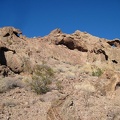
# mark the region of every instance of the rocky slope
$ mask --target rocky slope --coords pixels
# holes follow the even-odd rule
[[[0,119],[3,120],[34,120],[99,120],[120,120],[120,80],[120,56],[120,43],[119,39],[109,40],[102,38],[95,37],[86,32],[76,31],[72,34],[67,34],[63,33],[60,29],[53,30],[50,34],[43,37],[33,38],[28,38],[22,34],[20,30],[13,27],[5,27],[0,29],[0,102]],[[44,77],[47,81],[49,76],[50,70],[54,73],[54,77],[52,77],[51,84],[48,85],[50,91],[44,91],[44,94],[37,94],[35,90],[31,88],[33,87],[39,89],[39,82],[37,85],[30,87],[33,80],[38,80]],[[37,69],[36,66],[38,66],[43,69],[42,73],[38,72],[42,69]],[[40,73],[38,74],[36,78],[35,73]],[[47,69],[49,72],[43,71]],[[45,85],[46,90],[47,88]]]

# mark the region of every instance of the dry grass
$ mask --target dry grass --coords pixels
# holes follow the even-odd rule
[[[103,73],[103,71],[99,68],[98,68],[92,72],[92,76],[98,76],[98,77],[102,75]]]
[[[10,77],[6,78],[8,77],[4,78],[1,78],[0,81],[0,93],[6,92],[8,90],[13,89],[17,87],[21,87],[20,88],[24,86],[21,80],[16,80],[12,78],[8,78]]]

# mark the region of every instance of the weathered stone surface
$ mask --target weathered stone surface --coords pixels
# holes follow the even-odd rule
[[[14,35],[12,34],[19,35],[17,34],[22,34],[22,32],[20,30],[13,27],[4,27],[0,29],[0,36],[4,37]]]
[[[120,47],[120,40],[118,39],[113,39],[115,40],[107,41],[108,45],[109,44],[114,47]]]
[[[6,65],[15,73],[19,73],[23,71],[24,60],[23,62],[22,59],[19,55],[15,54],[14,54],[11,52],[6,52],[5,55],[6,61]]]
[[[119,39],[109,40],[93,36],[86,32],[82,32],[78,30],[72,34],[68,34],[64,33],[59,29],[54,30],[48,35],[41,37],[28,38],[23,35],[21,31],[13,27],[5,27],[0,29],[0,83],[6,83],[3,85],[6,89],[6,92],[0,94],[0,101],[2,101],[0,104],[0,119],[4,119],[9,118],[13,120],[20,119],[30,120],[34,119],[49,120],[96,120],[102,119],[105,120],[114,118],[119,119],[120,103],[120,75],[119,77],[120,70],[120,43]],[[55,73],[55,77],[50,86],[50,92],[40,96],[32,92],[28,84],[33,78],[33,73],[35,65],[44,65],[44,64],[51,67]],[[21,89],[19,84],[16,80],[21,81],[19,82],[25,85]],[[8,82],[10,76],[14,78],[14,81]],[[5,90],[2,86],[0,90]],[[11,88],[8,91],[7,88]]]

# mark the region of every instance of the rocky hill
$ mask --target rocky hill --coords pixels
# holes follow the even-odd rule
[[[20,30],[13,27],[4,27],[0,29],[0,102],[0,119],[3,120],[56,120],[120,120],[120,73],[120,39],[109,40],[102,38],[96,37],[86,32],[76,31],[72,34],[68,34],[64,33],[59,29],[55,29],[48,35],[41,37],[28,38],[22,34]]]

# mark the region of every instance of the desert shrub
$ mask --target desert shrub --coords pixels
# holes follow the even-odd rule
[[[19,103],[12,100],[7,100],[3,102],[3,106],[10,107],[14,107],[18,105],[19,105]]]
[[[13,89],[17,87],[21,87],[20,88],[24,87],[23,82],[22,84],[21,80],[16,80],[12,78],[1,78],[0,81],[0,93],[6,92],[8,90]]]
[[[54,76],[54,73],[52,69],[46,65],[38,65],[36,66],[35,67],[33,73],[32,80],[30,84],[32,90],[38,94],[44,94],[49,91],[50,91],[49,85],[52,83],[52,80]]]
[[[103,73],[103,71],[99,68],[96,69],[96,70],[92,72],[92,76],[98,76],[98,77],[102,75]]]

